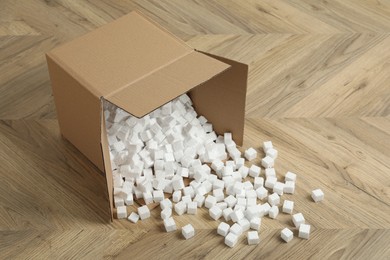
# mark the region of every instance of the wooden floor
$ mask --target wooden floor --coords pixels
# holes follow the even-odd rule
[[[233,1],[229,0],[203,1],[121,1],[27,0],[23,1],[1,0],[0,5],[0,258],[73,259],[119,258],[124,259],[227,259],[281,258],[298,259],[390,259],[390,1],[386,0],[297,0]],[[231,249],[224,246],[222,237],[216,235],[217,222],[211,221],[206,211],[202,210],[195,216],[174,217],[179,226],[190,223],[196,228],[196,237],[185,242],[179,233],[165,233],[157,209],[151,211],[154,217],[135,225],[125,220],[107,223],[104,177],[79,151],[60,137],[44,54],[48,50],[138,8],[196,48],[250,64],[247,101],[244,149],[253,146],[259,149],[263,140],[271,139],[280,153],[276,167],[281,176],[288,170],[298,173],[296,194],[284,197],[295,200],[295,212],[303,212],[313,229],[309,241],[296,238],[287,244],[280,240],[280,229],[292,226],[290,215],[281,214],[276,221],[265,217],[260,232],[261,242],[258,246],[247,246],[244,235],[236,247]],[[321,203],[313,203],[308,195],[313,188],[322,188],[327,198]]]

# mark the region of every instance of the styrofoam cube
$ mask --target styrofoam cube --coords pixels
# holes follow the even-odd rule
[[[137,223],[139,219],[139,215],[137,213],[133,212],[128,216],[128,219],[130,222]]]
[[[223,201],[224,199],[224,193],[222,189],[216,189],[214,190],[213,191],[213,196],[216,198],[217,202]]]
[[[159,202],[163,200],[164,198],[164,194],[162,190],[157,190],[153,191],[153,198],[154,202],[158,203]]]
[[[193,237],[195,235],[195,231],[192,225],[190,224],[188,224],[183,227],[182,228],[182,234],[183,236],[186,240]]]
[[[324,196],[324,194],[322,190],[320,189],[315,189],[317,190],[313,190],[311,194],[312,199],[316,202],[319,202],[323,200]]]
[[[295,183],[297,175],[296,174],[289,171],[288,171],[285,176],[285,181],[294,181]]]
[[[289,200],[284,200],[283,206],[282,208],[282,212],[290,214],[292,214],[294,205],[294,202]]]
[[[226,221],[230,221],[231,219],[230,215],[233,211],[233,209],[231,208],[227,208],[223,210],[223,216],[225,220]]]
[[[267,152],[267,150],[273,148],[273,145],[271,141],[266,141],[264,142],[263,143],[263,148],[264,152]]]
[[[244,232],[250,229],[250,224],[249,220],[244,217],[245,218],[243,218],[236,223],[239,224],[241,227],[243,231]]]
[[[251,229],[259,231],[258,230],[260,229],[261,223],[261,218],[257,217],[253,217],[250,221],[250,227]]]
[[[242,210],[237,210],[233,211],[230,215],[230,217],[233,222],[237,222],[242,219],[244,218],[244,214]]]
[[[290,229],[286,228],[284,228],[281,232],[281,238],[287,243],[293,239],[293,233]]]
[[[283,188],[284,193],[291,194],[293,194],[295,191],[295,182],[293,181],[286,181],[284,185],[284,190]]]
[[[269,209],[269,213],[268,214],[270,218],[275,219],[279,213],[279,208],[277,206],[273,206]]]
[[[120,219],[127,218],[127,207],[125,206],[120,206],[118,207],[117,208],[117,218]]]
[[[171,232],[176,230],[177,229],[176,224],[173,218],[171,217],[168,218],[163,220],[164,226],[167,232]]]
[[[279,205],[280,201],[280,198],[278,194],[276,193],[274,193],[268,196],[268,202],[271,206],[275,206]]]
[[[197,212],[197,202],[193,201],[194,202],[189,202],[187,205],[187,214],[195,215]]]
[[[183,201],[179,201],[181,202],[176,203],[174,207],[175,211],[179,216],[184,214],[187,210],[187,204]]]
[[[266,178],[264,186],[267,188],[272,189],[273,189],[273,188],[277,181],[277,178],[272,176],[271,176],[267,178]]]
[[[304,224],[305,222],[305,221],[304,217],[302,213],[297,213],[293,215],[292,218],[293,222],[295,226],[295,227],[299,228],[301,224]]]
[[[173,202],[177,203],[178,202],[181,200],[182,194],[181,190],[177,190],[173,193],[172,198]]]
[[[260,240],[259,235],[257,231],[249,231],[247,234],[248,245],[254,245],[259,244]]]
[[[217,203],[217,199],[213,196],[212,195],[208,195],[205,200],[205,204],[204,202],[206,208],[210,209],[212,207]]]
[[[251,161],[255,159],[256,159],[257,155],[257,151],[253,148],[252,147],[248,149],[247,149],[244,154],[245,158],[249,161]]]
[[[238,236],[231,232],[230,232],[225,236],[225,240],[224,241],[226,245],[232,248],[233,247],[237,244],[238,238]]]
[[[160,208],[163,210],[167,208],[172,208],[173,205],[172,204],[171,199],[170,201],[167,197],[165,200],[164,198],[161,202],[160,200]]]
[[[281,196],[282,194],[283,196],[284,186],[286,184],[279,182],[277,182],[274,184],[273,191],[274,192]]]
[[[258,187],[260,188],[256,189],[257,198],[261,200],[262,200],[268,196],[268,190],[263,187]]]
[[[230,225],[224,222],[222,222],[218,225],[217,232],[218,234],[225,237],[228,233],[230,229]]]
[[[164,208],[166,209],[162,210],[160,215],[162,219],[164,219],[168,218],[172,216],[172,209],[170,208]]]
[[[299,232],[298,237],[306,239],[309,239],[310,232],[310,228],[311,226],[307,224],[301,224],[299,227]]]
[[[249,168],[249,176],[254,177],[258,177],[260,175],[261,169],[259,166],[253,165]]]
[[[236,223],[231,226],[229,231],[232,233],[238,235],[236,236],[240,236],[243,232],[243,230],[241,226],[237,223]]]
[[[265,168],[273,168],[274,166],[274,159],[272,157],[268,156],[267,156],[263,158],[261,162],[262,166]]]
[[[223,200],[227,203],[228,207],[232,207],[231,208],[235,206],[237,202],[237,200],[234,196],[230,195]]]
[[[263,186],[264,184],[264,178],[262,177],[255,177],[254,182],[254,189],[258,189],[258,188]]]
[[[266,156],[268,156],[275,160],[276,159],[278,155],[278,151],[276,149],[272,148],[268,149],[266,152]]]
[[[271,177],[276,177],[276,172],[274,168],[266,168],[265,170],[265,174],[266,178],[270,177],[273,176]]]
[[[150,217],[150,212],[149,208],[145,205],[138,208],[138,215],[140,216],[141,220],[142,220],[146,219]]]
[[[211,207],[209,210],[209,214],[214,220],[218,220],[222,215],[222,211],[219,207],[215,205],[216,206]]]

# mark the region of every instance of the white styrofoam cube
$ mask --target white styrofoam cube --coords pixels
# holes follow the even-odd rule
[[[277,182],[274,184],[273,191],[274,192],[281,196],[282,194],[283,196],[284,186],[286,184],[279,182]]]
[[[139,219],[139,215],[137,213],[133,212],[128,216],[128,220],[133,223],[137,223]]]
[[[138,208],[138,215],[140,216],[141,220],[142,220],[146,219],[150,217],[150,211],[148,207],[148,206],[145,205]]]
[[[168,218],[172,216],[172,209],[170,208],[164,208],[166,209],[162,210],[160,215],[162,219],[164,219]]]
[[[274,166],[274,159],[272,158],[273,157],[268,156],[264,157],[261,161],[261,165],[265,168],[273,168]]]
[[[193,201],[194,202],[189,202],[187,205],[187,214],[195,215],[197,212],[197,202]]]
[[[266,178],[270,177],[273,176],[271,177],[276,177],[276,172],[274,168],[266,168],[265,170],[265,174]]]
[[[300,225],[305,223],[305,221],[304,217],[302,213],[297,213],[293,215],[292,214],[292,219],[295,226],[295,227],[299,228]]]
[[[281,238],[287,243],[293,239],[293,233],[290,229],[286,228],[284,228],[281,232]]]
[[[183,201],[179,201],[181,202],[176,203],[174,207],[175,211],[177,214],[178,215],[183,215],[187,210],[187,204]]]
[[[284,185],[284,190],[283,188],[284,193],[291,194],[293,194],[295,191],[295,182],[293,181],[286,181]]]
[[[217,205],[222,211],[228,207],[227,203],[225,202],[220,202],[216,203],[216,207]]]
[[[146,205],[153,203],[153,196],[151,192],[148,191],[143,193],[143,198],[145,202],[145,204],[148,204]]]
[[[227,221],[231,220],[230,214],[233,212],[233,209],[229,207],[223,210],[223,216],[226,222]]]
[[[279,208],[276,206],[272,206],[269,210],[269,214],[268,214],[270,218],[275,219],[279,213]]]
[[[205,200],[205,204],[204,202],[206,208],[210,209],[212,207],[217,203],[217,199],[213,196],[212,195],[208,195]]]
[[[172,204],[171,200],[167,198],[165,200],[164,198],[161,202],[160,200],[160,208],[163,210],[167,208],[172,208],[173,205]]]
[[[153,193],[153,198],[154,202],[158,203],[159,202],[163,200],[164,198],[164,194],[162,190],[154,190]]]
[[[215,205],[216,206],[211,207],[209,210],[209,214],[214,220],[218,220],[222,215],[222,211],[219,207]]]
[[[127,218],[127,207],[125,206],[120,206],[118,207],[117,208],[117,218],[120,219]]]
[[[114,196],[114,204],[115,208],[117,208],[121,206],[124,206],[124,199],[122,197]]]
[[[224,222],[222,222],[218,225],[217,232],[218,234],[225,237],[228,233],[230,229],[230,225]]]
[[[241,175],[242,178],[246,178],[248,176],[249,172],[249,168],[244,165],[240,167],[238,171]]]
[[[271,177],[266,178],[264,186],[267,188],[272,189],[273,189],[273,188],[277,181],[277,178],[273,176],[269,176]]]
[[[243,158],[236,158],[235,161],[235,169],[240,169],[243,165],[244,167],[245,161],[245,159]]]
[[[170,218],[167,218],[163,220],[164,226],[167,232],[171,232],[176,230],[177,229],[176,224],[173,218],[172,217],[168,217]]]
[[[315,189],[317,190],[313,190],[311,194],[312,199],[316,202],[319,202],[323,200],[324,196],[324,194],[322,190],[320,189]]]
[[[177,190],[173,193],[172,198],[173,202],[177,203],[178,202],[181,200],[182,194],[181,190]]]
[[[260,229],[261,223],[261,218],[259,217],[253,217],[250,221],[250,228],[254,230],[258,230],[257,231]]]
[[[193,200],[193,202],[196,202],[197,203],[197,207],[199,207],[199,208],[203,206],[205,199],[205,197],[199,194],[197,194]]]
[[[250,223],[248,219],[244,217],[244,218],[238,221],[237,224],[239,224],[241,227],[243,231],[244,232],[249,230],[250,228]]]
[[[260,209],[261,215],[264,215],[262,216],[268,215],[269,211],[271,207],[271,205],[267,202],[263,204],[261,204]]]
[[[195,231],[192,225],[190,224],[188,224],[183,227],[182,228],[182,234],[183,236],[186,240],[193,237],[195,235]]]
[[[237,210],[233,211],[230,215],[230,217],[233,222],[237,222],[242,219],[244,218],[244,214],[242,210]]]
[[[227,203],[228,207],[232,207],[231,208],[235,206],[237,202],[237,200],[234,196],[230,195],[223,200]]]
[[[249,169],[249,176],[253,177],[257,177],[259,176],[261,172],[261,168],[260,167],[256,165],[252,165]]]
[[[288,171],[285,176],[285,181],[294,181],[295,183],[297,175],[295,173]]]
[[[184,197],[183,195],[181,201],[185,202],[187,204],[191,202],[192,200],[190,195],[185,195]]]
[[[233,247],[237,244],[238,238],[239,237],[235,234],[231,232],[230,232],[225,236],[225,240],[224,241],[226,245],[232,248]]]
[[[222,189],[216,189],[214,190],[213,191],[213,196],[216,198],[217,202],[223,201],[224,199],[224,193]]]
[[[298,237],[306,239],[309,239],[310,232],[310,228],[311,226],[307,224],[301,224],[299,227],[299,232]]]
[[[259,244],[260,240],[259,236],[257,231],[249,231],[247,234],[248,245],[254,245]]]
[[[276,159],[278,155],[278,151],[276,149],[272,148],[268,149],[266,152],[266,156],[268,156],[275,160]]]
[[[283,206],[282,208],[282,212],[290,214],[292,214],[294,205],[294,202],[289,200],[284,200]]]
[[[236,223],[231,226],[229,231],[232,233],[238,235],[236,236],[240,236],[243,232],[243,230],[241,226],[237,223]]]
[[[280,201],[280,196],[276,193],[274,193],[268,196],[268,202],[271,206],[275,206],[279,205]]]
[[[254,180],[254,189],[258,189],[258,188],[263,186],[264,184],[264,178],[262,177],[255,177]]]
[[[246,150],[245,151],[244,155],[245,157],[248,161],[252,161],[252,160],[256,159],[257,155],[257,151],[253,148],[252,147]]]
[[[262,200],[268,196],[268,190],[263,187],[258,187],[260,188],[256,189],[257,197],[258,199]]]
[[[274,148],[273,147],[273,145],[271,141],[266,141],[264,142],[263,143],[263,149],[265,153],[268,149]]]

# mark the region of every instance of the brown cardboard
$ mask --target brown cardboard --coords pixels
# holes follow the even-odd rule
[[[204,115],[212,122],[217,133],[231,131],[236,142],[241,146],[243,137],[247,72],[247,65],[231,60],[195,50],[138,12],[133,12],[53,50],[46,54],[61,133],[96,165],[101,170],[106,173],[107,186],[111,212],[111,217],[113,212],[112,185],[112,175],[102,102],[106,99],[135,116],[141,117],[182,94],[189,92],[198,114]]]

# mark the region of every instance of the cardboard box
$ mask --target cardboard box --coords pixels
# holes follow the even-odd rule
[[[244,64],[218,56],[195,50],[150,19],[138,12],[132,12],[112,22],[50,51],[46,55],[61,134],[73,144],[101,170],[105,172],[110,206],[111,218],[113,211],[113,195],[111,166],[103,109],[103,100],[107,100],[137,117],[141,117],[184,93],[188,93],[198,114],[203,115],[212,123],[217,133],[232,132],[237,145],[242,145],[243,137],[247,76],[248,67]]]

